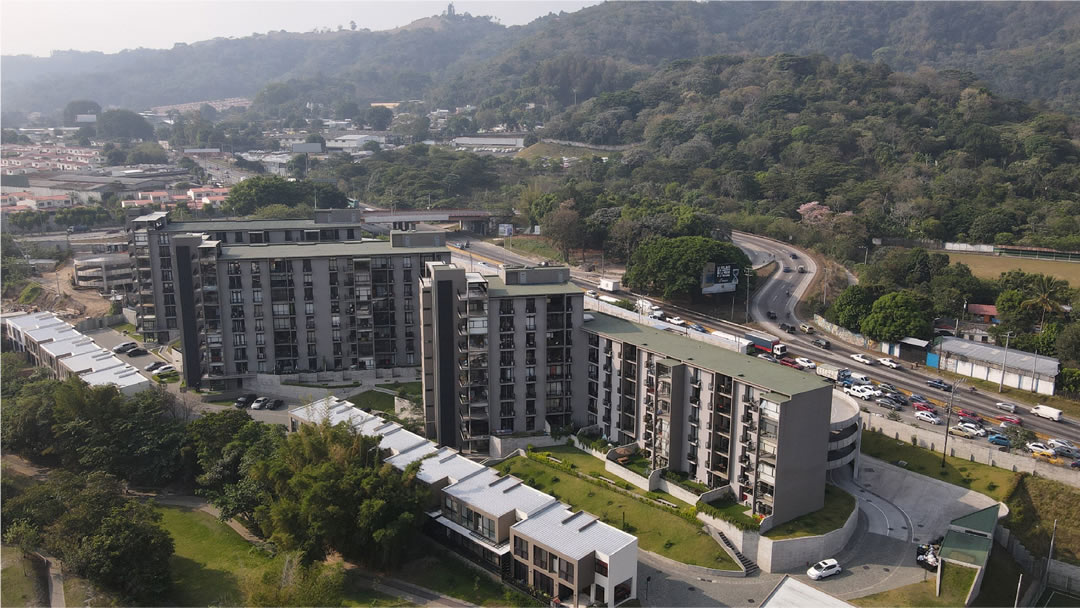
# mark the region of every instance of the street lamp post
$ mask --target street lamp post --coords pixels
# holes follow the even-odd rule
[[[746,280],[747,289],[746,304],[746,311],[745,316],[744,323],[749,323],[750,319],[749,315],[750,297],[750,278],[752,271],[752,267],[747,267],[744,269]]]
[[[946,465],[947,446],[949,434],[949,428],[951,420],[951,414],[955,397],[957,392],[964,383],[965,379],[961,379],[953,386],[947,406],[947,415],[945,429],[945,438],[941,463],[941,468],[944,469]]]

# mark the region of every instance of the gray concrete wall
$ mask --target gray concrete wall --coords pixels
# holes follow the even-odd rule
[[[988,443],[984,440],[966,439],[950,435],[948,442],[948,455],[1017,472],[1026,472],[1074,486],[1080,488],[1080,472],[1068,468],[1039,461],[1015,450],[1008,452],[999,451],[998,447]],[[862,412],[864,429],[877,430],[900,441],[910,444],[914,436],[919,447],[936,451],[943,450],[945,435],[937,427],[933,430],[903,422],[893,421],[874,413]]]
[[[524,450],[530,445],[537,449],[565,444],[565,438],[554,439],[550,434],[531,436],[491,436],[489,454],[491,458],[504,458],[520,450]]]
[[[94,317],[85,319],[74,324],[75,329],[81,332],[107,327],[120,324],[127,322],[125,314],[118,314],[116,315],[107,315],[99,317]]]
[[[676,483],[663,478],[662,474],[657,481],[657,485],[656,489],[667,493],[691,505],[696,504],[700,498],[699,495],[682,487]]]
[[[1057,560],[1048,560],[1048,583],[1051,587],[1075,594],[1080,590],[1080,567],[1062,562]]]

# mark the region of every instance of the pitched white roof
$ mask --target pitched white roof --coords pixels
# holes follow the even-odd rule
[[[150,381],[132,366],[125,364],[121,367],[116,367],[85,373],[79,377],[92,386],[114,385],[122,391],[129,388],[143,386],[150,388]]]
[[[523,481],[513,475],[501,476],[493,469],[485,468],[479,472],[445,488],[444,492],[477,509],[498,517],[512,511],[518,511],[523,517],[545,505],[556,502],[552,496],[525,485]]]
[[[93,340],[76,332],[76,335],[69,339],[52,341],[41,345],[41,350],[57,358],[64,357],[64,358],[82,353],[91,352],[100,352],[103,350],[94,343]]]
[[[26,314],[9,316],[4,318],[4,323],[23,332],[34,329],[47,326],[67,323],[48,311],[44,313]]]
[[[566,504],[555,502],[511,526],[524,535],[541,540],[545,544],[575,560],[579,560],[594,551],[609,556],[637,541],[636,537],[602,522],[596,516],[583,511],[573,511]]]

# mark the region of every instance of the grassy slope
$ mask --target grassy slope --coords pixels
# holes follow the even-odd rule
[[[1080,489],[1052,480],[1026,475],[1019,482],[1007,503],[1010,509],[1005,525],[1018,536],[1028,550],[1035,555],[1045,556],[1048,550],[1055,518],[1059,521],[1054,546],[1054,558],[1076,565],[1080,565],[1080,517]]]
[[[550,260],[559,261],[563,260],[562,254],[550,244],[548,240],[543,237],[536,237],[516,236],[511,239],[504,239],[504,246],[508,249],[524,255],[535,256]]]
[[[514,158],[523,158],[529,160],[545,157],[552,158],[571,157],[602,156],[610,156],[611,152],[595,149],[542,142],[539,142],[518,152]]]
[[[565,472],[522,457],[515,457],[501,464],[498,468],[522,478],[538,489],[553,494],[576,509],[581,509],[598,516],[611,525],[621,527],[625,516],[626,530],[639,538],[639,547],[680,562],[725,570],[733,570],[738,568],[725,551],[701,529],[678,516],[617,492],[594,485]]]
[[[907,606],[930,607],[937,606],[948,607],[963,606],[967,595],[974,580],[976,571],[971,568],[947,564],[943,574],[941,597],[936,596],[936,583],[932,574],[928,573],[928,577],[925,581],[852,600],[853,605],[863,607],[892,607]]]
[[[824,534],[842,527],[855,508],[855,498],[846,492],[832,485],[826,485],[825,502],[823,509],[802,516],[781,525],[767,532],[764,536],[777,540]]]
[[[998,501],[1003,501],[1014,480],[1018,474],[1007,470],[952,457],[946,457],[946,468],[941,468],[941,454],[913,446],[909,443],[899,442],[880,433],[865,431],[862,440],[862,452],[879,459],[892,463],[902,460],[907,462],[907,468],[912,471],[985,494]]]
[[[4,607],[31,606],[41,606],[48,602],[47,583],[43,576],[44,570],[36,565],[30,560],[24,557],[18,548],[4,545],[0,549],[0,562],[3,566],[0,570],[0,600]]]
[[[533,605],[533,601],[492,580],[484,573],[463,563],[440,548],[432,547],[425,551],[426,555],[405,563],[395,575],[404,580],[480,606]]]

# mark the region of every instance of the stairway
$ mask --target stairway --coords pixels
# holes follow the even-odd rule
[[[757,573],[759,569],[755,563],[739,552],[726,536],[720,531],[710,526],[705,526],[714,537],[725,545],[741,564],[746,573],[746,576],[751,576]]]

